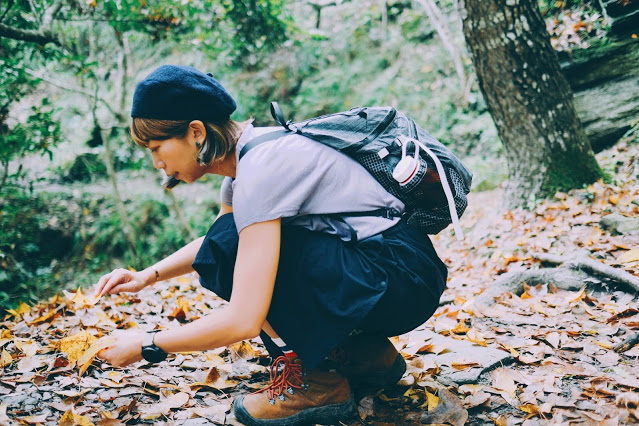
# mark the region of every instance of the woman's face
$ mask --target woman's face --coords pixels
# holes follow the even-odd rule
[[[147,147],[151,151],[154,168],[163,169],[167,176],[174,176],[175,178],[187,183],[193,183],[205,174],[205,167],[201,166],[196,160],[197,152],[197,148],[194,141],[191,141],[189,137],[183,138],[174,138],[163,140],[150,140]]]

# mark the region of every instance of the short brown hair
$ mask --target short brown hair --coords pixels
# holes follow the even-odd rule
[[[235,152],[235,144],[244,128],[253,121],[252,119],[242,122],[237,122],[230,119],[221,123],[203,122],[206,132],[206,138],[198,154],[198,163],[205,165],[217,160],[223,159]],[[142,147],[147,148],[150,140],[164,140],[172,138],[182,138],[186,137],[189,126],[192,120],[166,120],[142,118],[133,118],[130,129],[131,134],[135,143]]]

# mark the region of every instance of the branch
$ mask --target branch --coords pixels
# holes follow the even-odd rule
[[[1,17],[0,15],[0,22],[2,22],[13,6],[15,4],[15,0],[11,0],[8,5],[6,10],[5,11]]]
[[[52,24],[53,20],[55,16],[60,10],[63,4],[63,0],[56,0],[53,5],[45,10],[42,20],[42,26],[46,31],[50,31]]]
[[[97,97],[95,94],[88,91],[70,86],[41,75],[35,71],[25,68],[24,71],[33,76],[61,89],[85,95],[93,99]],[[98,97],[97,101],[103,104],[115,117],[119,117],[118,113],[112,109],[109,103],[103,99]]]
[[[609,279],[618,283],[626,286],[636,292],[639,292],[639,278],[623,270],[613,267],[592,259],[582,253],[578,253],[573,256],[567,256],[555,255],[543,253],[537,254],[530,254],[535,258],[544,262],[556,264],[564,264],[565,267],[575,270],[584,270],[600,277]]]
[[[43,45],[49,43],[53,43],[61,47],[60,41],[48,30],[38,30],[40,31],[14,28],[0,23],[0,37],[4,37],[16,40],[31,42],[34,42]]]
[[[620,353],[624,352],[630,349],[639,343],[639,333],[637,333],[632,335],[627,338],[621,343],[617,345],[613,348],[614,351]]]
[[[8,160],[5,164],[4,162],[4,169],[2,178],[0,181],[0,194],[3,188],[8,176],[9,168],[9,162]]]

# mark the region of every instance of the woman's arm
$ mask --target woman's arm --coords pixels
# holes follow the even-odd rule
[[[165,280],[186,274],[193,271],[192,264],[202,244],[204,237],[200,237],[154,265],[138,272],[132,271],[125,269],[117,269],[101,277],[96,285],[95,292],[95,296],[101,296],[108,293],[115,294],[121,292],[136,292],[147,286],[152,284],[160,280]],[[227,213],[232,212],[232,207],[222,203],[219,214],[216,219]]]
[[[238,251],[234,273],[233,289],[229,305],[187,325],[158,333],[155,338],[156,345],[168,352],[200,351],[227,345],[259,335],[266,318],[270,305],[279,261],[281,229],[281,218],[272,221],[257,223],[249,226],[240,231]]]
[[[281,219],[258,223],[248,226],[240,232],[238,251],[235,268],[232,296],[229,305],[215,311],[204,317],[183,326],[159,332],[155,336],[154,343],[167,352],[180,352],[201,351],[227,345],[258,336],[266,318],[270,306],[279,260],[281,229]],[[138,331],[116,336],[117,341],[107,349],[100,352],[100,357],[108,361],[115,366],[123,366],[141,360],[141,347],[143,334]]]

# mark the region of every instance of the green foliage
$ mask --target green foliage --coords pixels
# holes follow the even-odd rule
[[[51,291],[61,284],[60,263],[69,257],[73,244],[73,213],[68,209],[68,205],[58,199],[36,195],[18,188],[16,188],[0,197],[0,269],[0,307],[13,306],[21,300],[35,301],[45,295],[50,295]]]
[[[11,161],[17,158],[21,158],[28,154],[48,154],[51,158],[53,145],[60,139],[60,128],[59,124],[53,117],[54,111],[47,98],[43,98],[41,106],[33,106],[30,114],[25,123],[19,123],[12,127],[5,124],[0,134],[0,163],[7,164]]]
[[[252,68],[269,52],[287,40],[290,32],[294,27],[292,18],[286,14],[283,0],[222,0],[223,17],[232,35],[230,40],[231,44],[233,62],[237,67]]]

